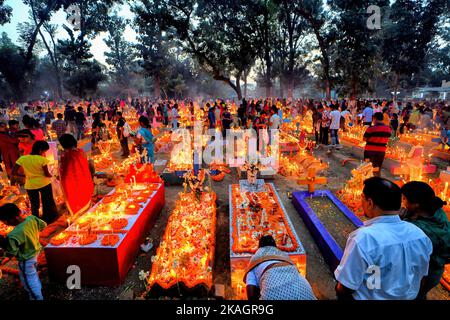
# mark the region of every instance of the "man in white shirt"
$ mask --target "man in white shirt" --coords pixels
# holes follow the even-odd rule
[[[422,278],[428,274],[429,259],[433,249],[431,241],[424,232],[414,225],[400,219],[398,214],[401,207],[401,191],[397,185],[383,178],[376,177],[365,180],[362,198],[362,207],[366,216],[371,219],[365,222],[363,227],[350,234],[341,263],[334,272],[337,281],[336,292],[339,299],[372,300],[415,300],[419,291]]]
[[[271,144],[272,140],[272,135],[275,135],[275,130],[279,130],[281,123],[281,119],[279,115],[278,114],[278,108],[275,106],[273,106],[271,111],[272,115],[270,118],[269,123],[269,130],[270,128],[269,135],[269,144]]]
[[[178,121],[179,117],[178,110],[178,106],[175,104],[172,108],[171,113],[172,123],[172,127],[174,130],[178,129]]]
[[[334,103],[331,107],[332,110],[330,114],[331,120],[330,129],[330,133],[331,137],[332,147],[341,148],[338,135],[340,127],[341,114],[339,110],[338,109],[338,105]]]

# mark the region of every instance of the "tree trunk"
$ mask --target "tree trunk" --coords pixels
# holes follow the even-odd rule
[[[214,80],[221,81],[225,83],[231,87],[236,93],[238,97],[239,100],[242,100],[242,92],[240,86],[240,80],[235,82],[239,83],[239,86],[232,82],[230,78],[220,75],[215,75],[214,78]]]
[[[155,98],[160,99],[161,95],[161,80],[159,72],[155,73],[153,78],[154,80],[154,94]]]
[[[280,98],[284,98],[284,84],[282,79],[280,78],[279,86],[279,90]]]
[[[396,71],[394,81],[394,98],[393,98],[396,103],[397,100],[397,95],[399,84],[399,75]]]
[[[240,82],[242,74],[243,73],[239,73],[237,77],[236,78],[236,86],[238,98],[239,101],[242,101],[243,97],[242,96],[242,91]]]
[[[308,21],[312,28],[319,45],[322,56],[321,61],[325,88],[326,94],[326,99],[331,101],[331,89],[330,68],[330,59],[327,50],[327,44],[325,40],[320,33],[321,24],[316,21],[310,13],[301,10],[300,14]]]
[[[289,79],[288,90],[288,98],[292,100],[293,99],[294,91],[294,81],[293,79]]]
[[[331,87],[330,82],[328,78],[328,77],[325,76],[324,83],[325,81],[325,86],[326,98],[327,100],[331,100]]]
[[[59,69],[58,67],[56,71],[57,88],[58,98],[60,101],[63,97],[62,86],[62,82]]]
[[[248,88],[248,77],[247,73],[245,73],[244,78],[244,96],[245,100],[247,98]]]
[[[358,91],[357,93],[357,87],[356,82],[353,78],[352,80],[351,83],[351,92],[350,99],[352,100],[356,100],[357,95]]]

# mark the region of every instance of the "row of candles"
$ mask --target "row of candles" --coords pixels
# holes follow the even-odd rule
[[[77,247],[92,244],[99,240],[99,236],[110,236],[114,234],[118,235],[117,240],[127,232],[130,219],[133,215],[138,214],[141,206],[153,196],[153,192],[159,188],[160,184],[138,184],[133,178],[133,183],[120,185],[113,193],[105,197],[93,208],[86,213],[74,220],[68,219],[67,222],[69,226],[66,230],[59,234],[50,241],[55,246],[67,245],[71,247]],[[109,242],[109,246],[114,244]]]
[[[213,283],[212,274],[212,269],[214,261],[215,246],[216,208],[216,197],[215,193],[205,192],[202,193],[199,200],[194,192],[184,193],[180,193],[174,209],[170,217],[162,240],[155,256],[152,257],[152,268],[148,283],[149,290],[157,284],[165,290],[182,283],[189,288],[193,288],[199,285],[203,285],[211,289]]]

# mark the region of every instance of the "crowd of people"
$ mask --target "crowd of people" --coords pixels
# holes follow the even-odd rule
[[[0,117],[0,151],[4,168],[11,183],[24,186],[30,200],[32,217],[24,218],[17,207],[7,205],[0,208],[0,221],[17,228],[7,238],[7,251],[18,258],[22,281],[33,299],[42,299],[41,288],[35,265],[36,256],[40,250],[39,231],[60,217],[52,190],[52,180],[55,176],[70,177],[76,172],[92,185],[92,171],[85,153],[77,146],[80,141],[87,138],[95,152],[99,142],[111,140],[111,131],[115,131],[124,159],[130,156],[130,141],[139,152],[145,150],[146,162],[155,163],[155,138],[151,127],[164,126],[173,130],[180,127],[180,107],[187,109],[194,119],[196,108],[193,100],[178,101],[170,100],[162,101],[141,98],[129,100],[93,101],[82,103],[66,103],[63,111],[55,113],[55,107],[47,104],[30,105],[20,108],[20,120],[9,119],[4,111]],[[365,181],[361,205],[368,219],[364,226],[350,235],[341,263],[334,273],[337,281],[336,291],[338,299],[426,299],[428,292],[437,285],[449,260],[450,246],[450,225],[442,208],[445,203],[435,195],[433,189],[424,182],[411,182],[401,188],[389,180],[375,177]],[[244,100],[238,104],[224,100],[204,101],[196,107],[203,111],[205,125],[211,129],[222,130],[225,137],[226,130],[236,127],[256,129],[259,145],[270,142],[263,139],[261,132],[279,129],[286,122],[310,113],[317,146],[341,149],[339,133],[357,125],[367,126],[364,136],[366,143],[364,158],[372,162],[375,168],[381,168],[389,139],[407,131],[436,127],[441,133],[441,144],[448,145],[450,109],[443,103],[406,103],[375,100],[345,101],[328,101],[272,99]],[[249,299],[316,299],[311,287],[286,254],[277,249],[273,237],[263,237],[260,242],[260,248],[252,260],[245,277]],[[63,150],[59,173],[51,172],[46,154],[50,148],[51,132],[55,134]],[[78,195],[69,179],[61,180],[65,196],[71,198],[81,197],[89,201],[89,190]],[[133,131],[124,113],[129,111],[139,122],[139,129]],[[378,268],[381,283],[370,283],[372,268]],[[68,208],[75,212],[82,208]]]

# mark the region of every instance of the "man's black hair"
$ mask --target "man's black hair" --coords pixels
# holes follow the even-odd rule
[[[378,112],[374,114],[374,119],[378,121],[383,121],[384,119],[384,117],[383,113],[379,112]]]
[[[21,124],[16,120],[10,120],[8,123],[9,126],[17,125]]]
[[[63,119],[64,116],[62,115],[64,114],[58,113],[57,116],[58,119]]]
[[[400,210],[401,206],[401,190],[399,186],[392,182],[386,179],[378,177],[373,177],[364,181],[363,195],[368,199],[372,199],[373,203],[378,207],[383,210],[388,211],[395,211]]]
[[[20,215],[21,214],[21,210],[16,205],[12,203],[8,203],[0,207],[0,221],[5,223],[14,219]]]
[[[28,129],[25,129],[18,131],[16,135],[17,137],[21,137],[30,136],[33,140],[35,139],[35,135],[31,132],[32,131]]]
[[[143,124],[146,129],[147,127],[147,129],[151,127],[150,124],[149,119],[147,117],[143,116],[142,115],[139,119],[139,123],[142,123]]]
[[[69,134],[63,134],[59,139],[59,141],[62,147],[65,149],[77,148],[78,144],[77,140],[76,139],[73,135]]]
[[[268,247],[276,247],[276,243],[274,239],[271,235],[267,235],[262,237],[261,237],[259,241],[259,248]]]

